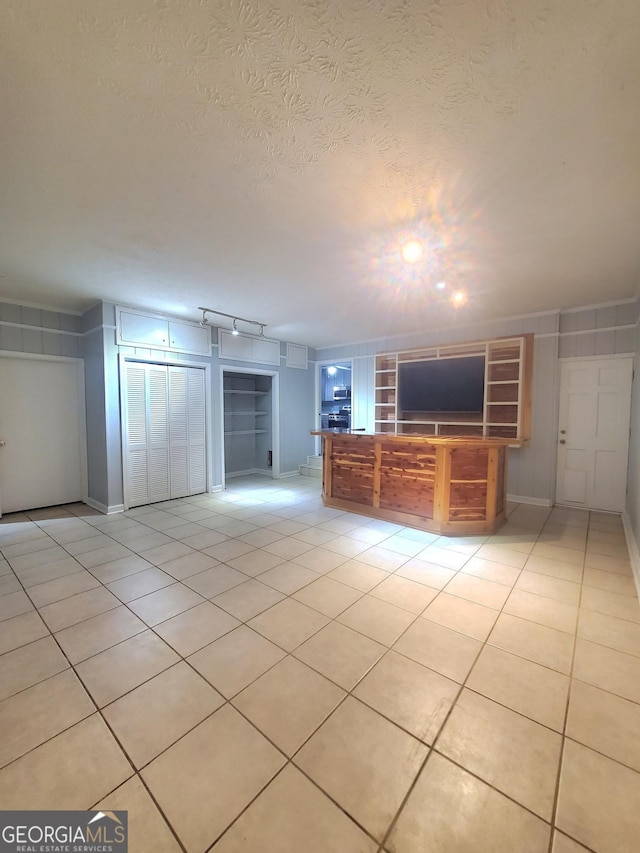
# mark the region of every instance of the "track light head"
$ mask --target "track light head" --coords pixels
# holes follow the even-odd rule
[[[232,330],[232,334],[234,335],[238,335],[239,333],[237,326],[237,319],[233,318]]]

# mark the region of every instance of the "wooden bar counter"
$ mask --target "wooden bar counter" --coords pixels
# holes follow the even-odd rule
[[[378,434],[332,430],[311,432],[323,439],[323,500],[325,505],[355,512],[440,534],[463,535],[492,533],[504,522],[506,502],[506,453],[510,440],[468,437],[441,437],[416,435]]]

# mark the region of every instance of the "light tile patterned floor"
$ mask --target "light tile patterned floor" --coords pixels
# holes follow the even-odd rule
[[[251,476],[230,482],[228,491],[158,504],[108,518],[79,505],[4,517],[0,522],[0,798],[2,808],[128,809],[133,853],[240,853],[489,853],[636,853],[640,844],[640,611],[619,516],[514,504],[497,536],[449,538],[322,507],[319,481],[302,477],[278,482]]]

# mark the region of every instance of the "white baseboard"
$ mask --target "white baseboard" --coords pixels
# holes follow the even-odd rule
[[[633,530],[631,522],[626,509],[622,514],[622,518],[625,535],[630,558],[631,566],[637,593],[640,599],[640,549]]]
[[[125,510],[124,504],[113,505],[107,506],[89,497],[84,497],[84,503],[102,513],[109,515],[122,512]]]
[[[507,501],[517,503],[522,503],[532,505],[547,507],[553,506],[552,500],[548,499],[535,498],[533,497],[507,494]]]
[[[300,476],[300,472],[299,470],[295,470],[293,471],[285,472],[281,472],[278,479],[284,479],[297,476]]]
[[[221,483],[213,486],[208,489],[209,493],[215,493],[220,492],[224,490],[224,488]]]

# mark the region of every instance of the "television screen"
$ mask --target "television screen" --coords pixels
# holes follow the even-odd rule
[[[402,363],[398,364],[398,383],[399,409],[405,412],[466,412],[479,413],[483,411],[484,396],[485,356],[464,357]]]

